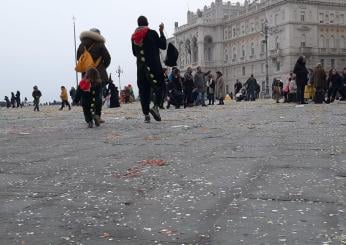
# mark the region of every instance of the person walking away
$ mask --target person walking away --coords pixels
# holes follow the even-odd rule
[[[223,78],[223,74],[219,71],[216,72],[217,75],[215,89],[215,95],[218,100],[219,100],[219,104],[217,105],[224,105],[224,100],[226,96],[226,90],[225,83]]]
[[[313,72],[310,78],[310,81],[314,88],[315,92],[314,98],[313,99],[315,103],[315,104],[319,104],[323,103],[324,100],[325,102],[325,94],[328,87],[327,80],[326,81],[327,76],[326,73],[321,64],[317,64],[317,65],[313,71]]]
[[[102,105],[102,81],[99,73],[97,69],[92,68],[87,71],[82,80],[81,80],[77,89],[75,100],[74,102],[77,103],[81,102],[83,110],[85,120],[87,123],[89,128],[93,128],[95,122],[96,127],[100,127],[100,118],[99,116]]]
[[[293,73],[295,74],[297,87],[297,100],[299,104],[308,104],[304,102],[304,97],[305,85],[307,85],[308,79],[308,71],[306,67],[306,60],[304,56],[300,56],[297,61],[294,68]]]
[[[108,78],[107,69],[111,62],[111,57],[105,45],[106,40],[101,34],[100,30],[96,28],[93,28],[88,31],[85,31],[80,34],[80,38],[81,42],[78,48],[77,55],[78,61],[80,57],[86,49],[90,53],[94,61],[94,62],[98,62],[98,66],[96,68],[99,72],[102,83],[102,88],[100,92],[102,99],[104,89],[105,90],[108,83]],[[101,118],[102,106],[101,104],[101,109],[96,111],[99,113],[100,123],[104,123],[104,120]],[[84,76],[84,71],[81,75]]]
[[[272,85],[273,99],[277,102],[275,103],[279,103],[279,101],[281,97],[281,93],[280,80],[275,78]]]
[[[215,80],[213,79],[213,75],[211,74],[209,74],[207,80],[206,87],[207,85],[207,97],[209,101],[209,104],[207,105],[214,105],[215,101]]]
[[[35,86],[34,85],[33,90],[32,96],[34,100],[34,111],[40,111],[39,107],[40,103],[40,99],[42,96],[42,94],[40,90],[39,91],[37,86]]]
[[[108,89],[107,93],[111,94],[110,95],[110,108],[116,108],[120,107],[119,98],[119,93],[117,87],[114,85],[113,80],[110,80],[108,85]]]
[[[190,67],[188,67],[186,72],[184,75],[183,83],[184,95],[184,106],[185,108],[188,106],[192,106],[194,101],[193,98],[194,80],[193,82],[192,68]]]
[[[16,102],[16,97],[14,93],[15,92],[11,92],[11,102],[12,108],[13,108],[17,107],[15,106]]]
[[[256,93],[257,84],[257,80],[255,79],[253,74],[251,74],[250,78],[246,81],[245,85],[247,89],[247,96],[248,101],[255,101],[256,99],[255,93]]]
[[[168,77],[168,70],[167,68],[163,68],[162,72],[163,74],[163,79],[164,79],[162,84],[161,85],[161,99],[159,108],[162,109],[164,109],[164,102],[165,102],[167,98],[167,94],[168,80],[169,82]]]
[[[201,67],[197,67],[197,71],[194,76],[194,84],[198,94],[197,97],[196,101],[196,105],[201,105],[204,107],[206,106],[205,101],[206,84],[205,79],[205,74],[202,72]]]
[[[62,108],[58,109],[62,111],[66,104],[67,107],[68,105],[69,110],[71,110],[71,108],[70,104],[68,100],[68,96],[67,89],[63,86],[61,86],[61,92],[60,97],[62,102],[61,103],[61,107]]]
[[[22,105],[20,95],[21,95],[19,90],[18,92],[17,90],[15,98],[17,106],[17,108],[22,107]]]
[[[11,103],[8,97],[9,96],[5,96],[5,98],[4,99],[6,103],[6,107],[9,108],[11,107]]]
[[[26,96],[24,99],[24,106],[27,106],[28,104],[28,100]]]
[[[76,91],[75,87],[72,86],[69,92],[70,98],[71,96],[72,104],[75,98],[76,92]]]
[[[328,85],[329,89],[328,94],[328,99],[327,101],[332,103],[333,102],[334,102],[336,98],[337,92],[343,97],[341,98],[345,98],[345,96],[342,90],[343,85],[343,81],[341,76],[340,75],[337,71],[337,70],[333,68],[333,69],[330,70],[328,80]]]
[[[162,97],[161,92],[164,80],[160,58],[160,50],[166,50],[167,46],[166,38],[163,32],[164,30],[164,24],[162,23],[159,27],[160,37],[156,31],[149,29],[148,25],[149,25],[147,18],[144,16],[140,16],[137,21],[138,26],[131,38],[133,55],[137,58],[137,84],[138,86],[142,109],[146,123],[150,123],[150,112],[156,121],[161,121],[161,117],[159,111],[159,107],[161,104]],[[150,109],[152,90],[154,94],[154,106]]]

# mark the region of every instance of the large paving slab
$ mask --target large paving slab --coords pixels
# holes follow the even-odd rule
[[[329,105],[307,105],[299,108],[292,104],[277,104],[271,101],[260,101],[253,103],[232,103],[222,106],[162,111],[162,123],[144,124],[138,104],[126,105],[119,109],[105,109],[103,117],[107,122],[99,128],[87,129],[80,108],[61,112],[55,107],[44,107],[41,113],[33,113],[32,108],[0,110],[0,245],[63,244],[95,245],[112,244],[130,245],[135,244],[186,244],[203,245],[264,244],[346,244],[346,104],[341,102]]]

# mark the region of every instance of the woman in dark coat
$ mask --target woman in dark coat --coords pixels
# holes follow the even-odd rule
[[[326,78],[327,77],[326,73],[323,68],[321,64],[318,64],[314,70],[312,75],[310,79],[311,85],[312,83],[314,87],[316,92],[315,93],[314,102],[317,104],[323,103],[325,97],[325,93],[328,88],[328,86]]]
[[[297,61],[294,68],[293,72],[296,76],[297,92],[297,99],[299,104],[306,104],[304,100],[304,93],[305,85],[307,85],[308,79],[308,75],[309,73],[306,67],[306,60],[304,56],[300,56]]]
[[[11,92],[11,102],[12,108],[15,108],[16,98],[16,97],[14,93],[15,92]]]
[[[179,69],[176,69],[175,71],[174,69],[172,81],[169,82],[168,87],[168,95],[169,99],[168,102],[167,109],[169,108],[171,104],[175,106],[176,109],[179,109],[181,105],[185,104],[184,103],[184,99],[183,86],[182,80]]]
[[[184,105],[185,109],[187,106],[192,106],[194,101],[192,93],[193,95],[194,84],[192,72],[192,68],[190,67],[188,67],[186,72],[184,75],[183,83],[184,95]]]
[[[342,90],[341,90],[343,86],[343,82],[342,78],[338,72],[337,73],[336,69],[332,69],[329,73],[328,83],[329,87],[328,96],[328,102],[334,102],[337,93],[338,91],[343,98],[344,98],[344,95]]]
[[[110,80],[108,85],[108,89],[107,94],[110,94],[110,108],[115,108],[120,107],[119,98],[118,90],[116,86],[114,84],[112,80]]]
[[[101,60],[99,66],[96,68],[99,72],[102,83],[101,95],[102,97],[102,93],[105,89],[108,82],[108,75],[106,70],[109,65],[111,61],[111,57],[105,45],[105,38],[101,35],[100,30],[96,29],[97,28],[93,28],[89,31],[85,31],[80,34],[81,43],[78,48],[77,55],[77,60],[82,55],[85,49],[87,49],[95,62],[100,59]],[[101,118],[100,121],[102,123],[104,122]],[[97,112],[101,113],[101,110]],[[97,116],[101,117],[101,114]]]

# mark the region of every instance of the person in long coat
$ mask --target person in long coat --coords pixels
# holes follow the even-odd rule
[[[16,97],[14,93],[15,92],[11,92],[11,102],[12,108],[15,108],[16,101]]]
[[[307,85],[308,79],[308,75],[309,73],[306,67],[306,60],[304,56],[300,56],[297,61],[294,68],[293,72],[296,76],[297,92],[297,99],[299,104],[306,104],[304,100],[304,95],[305,85]]]
[[[91,55],[94,61],[101,59],[99,66],[96,68],[100,75],[102,84],[101,97],[104,90],[105,91],[106,86],[108,83],[108,75],[106,70],[109,66],[111,62],[111,57],[105,45],[106,40],[101,34],[100,29],[93,28],[88,31],[85,31],[80,34],[81,43],[78,48],[77,53],[77,58],[78,60],[86,48]],[[102,123],[105,121],[101,118],[101,114],[100,115],[100,122]],[[97,113],[101,113],[102,109]]]
[[[219,101],[219,105],[224,105],[224,100],[226,96],[226,90],[225,83],[223,78],[223,74],[219,71],[217,71],[217,76],[215,90],[215,95],[216,97]]]
[[[166,50],[167,46],[166,38],[163,31],[164,29],[164,23],[159,26],[160,37],[156,31],[149,29],[148,25],[149,25],[147,18],[144,16],[140,16],[137,21],[138,27],[133,34],[131,38],[133,55],[137,58],[137,82],[142,109],[146,123],[150,123],[150,117],[149,113],[151,113],[155,120],[161,121],[161,117],[159,111],[159,106],[161,105],[162,95],[162,84],[164,81],[160,56],[160,50]],[[154,107],[150,110],[150,106],[152,91],[155,95],[154,100]]]
[[[324,100],[325,93],[328,88],[327,79],[326,81],[327,76],[326,73],[321,64],[318,64],[313,71],[313,73],[311,77],[310,76],[310,81],[313,86],[315,89],[315,95],[314,99],[315,103],[322,103]]]
[[[112,80],[110,80],[108,86],[108,88],[107,95],[109,92],[110,96],[110,108],[115,108],[120,107],[119,98],[119,93],[117,88],[114,84]]]

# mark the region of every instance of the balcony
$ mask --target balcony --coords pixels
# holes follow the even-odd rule
[[[276,49],[274,50],[270,50],[270,56],[275,58],[281,56],[281,50],[280,49]]]
[[[308,56],[312,55],[312,51],[313,53],[312,47],[300,47],[300,54],[307,56]]]

